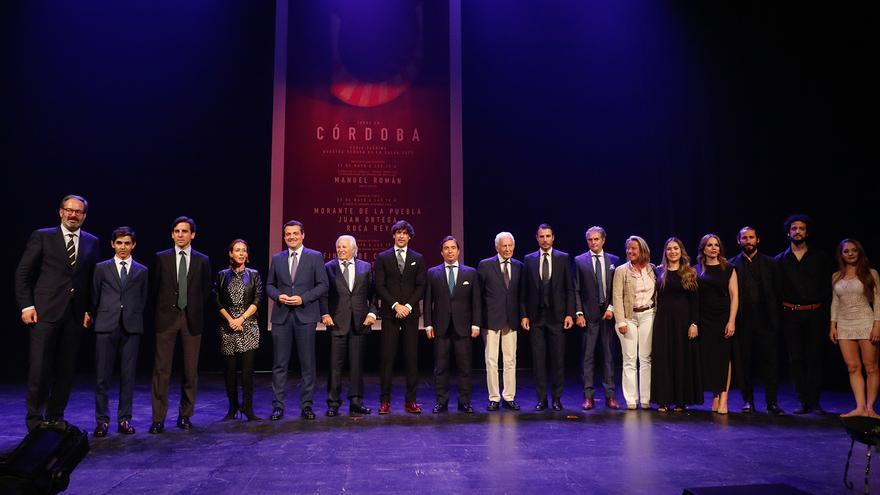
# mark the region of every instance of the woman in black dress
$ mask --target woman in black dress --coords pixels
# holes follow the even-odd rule
[[[720,238],[714,234],[707,234],[700,239],[698,259],[699,264],[698,271],[701,352],[703,367],[703,383],[705,390],[713,392],[712,411],[721,414],[728,414],[728,394],[731,378],[731,340],[735,331],[735,319],[738,307],[738,289],[736,271],[726,260]]]
[[[243,239],[235,239],[229,246],[230,267],[219,272],[215,283],[216,303],[220,315],[221,351],[225,359],[225,383],[229,404],[229,408],[224,420],[234,419],[240,411],[249,421],[260,420],[253,412],[253,365],[255,352],[259,345],[260,334],[257,313],[263,294],[262,282],[258,271],[245,266],[248,260],[248,245]],[[239,406],[236,378],[236,360],[240,356],[242,364],[242,400]]]
[[[657,311],[653,329],[651,399],[659,405],[658,412],[667,412],[673,405],[676,412],[684,411],[687,405],[703,404],[700,351],[697,339],[699,315],[696,272],[682,242],[675,236],[666,241],[657,284]]]

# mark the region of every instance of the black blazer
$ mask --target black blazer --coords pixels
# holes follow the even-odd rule
[[[509,288],[505,286],[500,263],[497,255],[480,261],[477,270],[480,282],[482,309],[482,328],[497,330],[509,329],[518,330],[520,326],[520,283],[523,270],[523,263],[510,257],[510,281]]]
[[[243,297],[245,309],[252,304],[259,308],[263,298],[263,285],[259,272],[255,269],[245,267],[242,276],[242,281],[244,288],[244,293]],[[232,304],[230,293],[227,289],[230,281],[234,275],[233,269],[227,268],[217,273],[214,284],[215,301],[215,305],[218,312],[222,309],[228,309]],[[220,317],[220,322],[223,327],[227,327],[228,323],[225,318]]]
[[[15,273],[15,295],[20,310],[34,305],[39,321],[56,322],[63,317],[68,304],[72,301],[75,316],[80,322],[92,304],[91,297],[93,272],[98,256],[98,238],[80,229],[79,234],[79,244],[75,266],[72,270],[69,266],[66,243],[60,226],[36,230],[31,234]]]
[[[404,272],[401,274],[398,268],[396,254],[396,248],[392,247],[378,254],[374,265],[376,292],[379,296],[380,314],[383,318],[395,319],[396,312],[391,307],[396,302],[403,304],[408,304],[413,308],[407,319],[418,319],[420,315],[419,302],[424,297],[426,282],[426,268],[424,260],[421,254],[408,247],[406,253]]]
[[[576,313],[583,313],[587,321],[595,323],[601,319],[608,305],[611,304],[614,269],[619,262],[619,257],[603,251],[603,260],[605,271],[605,305],[600,308],[598,284],[593,264],[593,254],[591,250],[575,257],[575,275],[574,279],[575,295],[575,307]]]
[[[424,306],[424,323],[426,327],[432,326],[437,336],[445,336],[451,324],[459,336],[471,336],[471,326],[480,326],[482,319],[481,296],[479,282],[479,276],[474,268],[458,263],[458,274],[452,296],[450,295],[445,263],[432,267],[427,273],[427,285]]]
[[[354,259],[354,281],[352,290],[349,289],[342,274],[338,259],[333,259],[325,264],[325,268],[329,282],[329,290],[320,300],[320,309],[321,315],[330,315],[333,319],[335,325],[329,328],[333,335],[345,335],[351,332],[358,335],[369,334],[371,327],[362,324],[369,313],[378,314],[375,305],[375,285],[371,265],[363,260]],[[352,321],[356,322],[352,328]]]
[[[116,331],[121,321],[125,331],[132,334],[143,334],[143,317],[148,295],[148,271],[145,266],[129,258],[128,277],[126,284],[122,286],[114,257],[96,264],[93,280],[93,304],[95,320],[94,331],[98,333],[108,333]]]
[[[575,316],[575,304],[574,289],[571,271],[572,270],[570,256],[566,253],[553,248],[551,258],[552,268],[550,284],[550,310],[544,315],[549,323],[562,323],[566,316]],[[540,264],[541,250],[526,255],[524,262],[524,277],[521,283],[521,315],[535,321],[539,315],[540,291]]]
[[[759,298],[760,304],[764,307],[771,329],[778,329],[780,325],[780,313],[781,304],[777,297],[779,284],[776,262],[772,257],[759,252],[751,263],[753,268],[757,268],[763,281],[761,294]],[[744,314],[742,310],[744,298],[744,278],[742,274],[748,261],[742,252],[730,260],[730,264],[735,267],[738,273],[738,285],[740,309],[737,313],[737,319]]]
[[[176,247],[156,253],[156,260],[151,271],[150,288],[155,304],[155,324],[157,332],[171,328],[175,323],[175,319],[178,289],[177,278]],[[196,250],[192,248],[187,275],[187,306],[185,310],[189,331],[193,335],[200,335],[204,328],[204,311],[212,299],[213,287],[211,279],[212,275],[209,258]]]

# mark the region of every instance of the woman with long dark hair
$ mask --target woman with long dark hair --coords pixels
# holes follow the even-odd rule
[[[856,401],[856,408],[840,416],[844,417],[860,415],[878,417],[874,409],[880,383],[877,365],[878,355],[877,344],[880,339],[880,279],[876,270],[870,268],[867,257],[860,243],[853,239],[844,239],[839,244],[836,251],[839,269],[832,277],[833,292],[831,310],[830,339],[839,346],[848,370],[851,387]],[[867,378],[867,384],[862,375],[863,367]]]

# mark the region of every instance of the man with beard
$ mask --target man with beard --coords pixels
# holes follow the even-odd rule
[[[738,371],[744,403],[742,413],[751,413],[755,411],[753,391],[754,385],[752,374],[753,362],[759,367],[765,384],[765,399],[768,413],[776,415],[785,414],[777,404],[778,366],[777,360],[779,319],[779,307],[775,293],[775,284],[774,259],[757,251],[760,240],[757,230],[753,227],[745,226],[738,232],[738,243],[742,251],[730,261],[737,271],[740,303],[736,324],[737,333],[734,348],[734,357],[735,367]]]
[[[800,405],[795,414],[824,413],[819,403],[821,380],[821,369],[823,358],[821,350],[829,319],[827,307],[830,296],[830,271],[825,254],[815,248],[808,248],[806,240],[812,227],[812,220],[804,214],[795,214],[786,219],[784,225],[791,246],[775,257],[779,267],[779,290],[782,312],[781,324],[789,355],[791,371]]]

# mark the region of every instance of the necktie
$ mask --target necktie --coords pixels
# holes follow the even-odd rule
[[[450,295],[452,295],[454,290],[455,284],[455,279],[453,267],[454,269],[455,265],[449,265],[447,266],[448,272],[448,283]]]
[[[350,278],[348,269],[351,262],[347,261],[343,261],[342,263],[343,267],[342,271],[343,273],[343,277],[347,287],[351,290]]]
[[[69,237],[66,247],[68,258],[69,267],[74,268],[76,261],[76,251],[74,241],[76,234],[70,233],[66,235]]]
[[[291,285],[293,285],[295,280],[295,276],[297,271],[298,265],[298,253],[294,251],[291,256],[290,261],[290,269]]]
[[[543,258],[541,274],[542,281],[546,283],[549,282],[550,274],[549,253],[543,253]]]
[[[180,259],[178,269],[178,290],[177,307],[182,310],[186,308],[187,304],[187,276],[186,253],[185,251],[180,251]]]
[[[120,273],[120,283],[123,287],[126,285],[128,276],[128,272],[126,266],[127,262],[125,261],[120,261],[121,268]]]
[[[602,268],[600,261],[600,255],[594,254],[593,256],[595,261],[594,266],[594,272],[596,277],[598,288],[599,298],[599,302],[600,306],[604,304],[605,300],[605,293],[604,278],[602,272],[601,274]]]
[[[503,266],[503,280],[506,288],[509,288],[510,282],[511,277],[510,274],[509,260],[506,260],[502,262]]]
[[[399,271],[402,275],[405,267],[405,263],[403,253],[403,249],[398,249],[397,252],[397,262]]]

